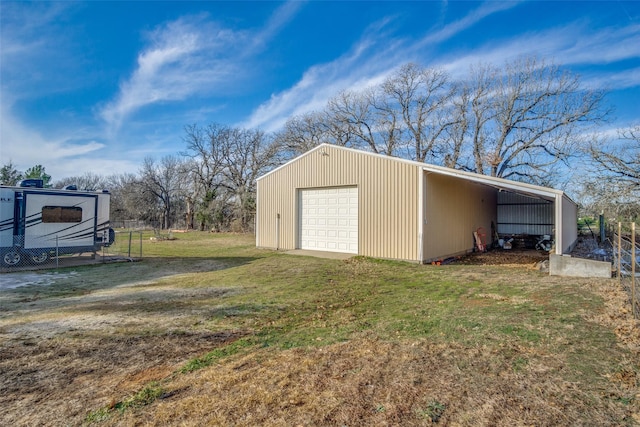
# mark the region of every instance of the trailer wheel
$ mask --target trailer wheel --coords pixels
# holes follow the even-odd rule
[[[31,260],[35,263],[39,264],[43,263],[47,261],[49,257],[47,252],[45,251],[46,252],[41,252],[35,253],[31,255]]]
[[[13,266],[18,265],[21,259],[21,256],[19,252],[15,250],[12,250],[4,254],[3,259],[3,263],[8,266]]]

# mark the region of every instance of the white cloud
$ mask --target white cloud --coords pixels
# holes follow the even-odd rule
[[[510,9],[518,5],[520,1],[501,2],[495,1],[490,1],[484,3],[479,7],[460,19],[451,23],[446,25],[442,28],[429,34],[419,41],[416,47],[426,46],[443,42],[478,23],[483,19],[495,13]]]
[[[523,2],[486,2],[458,20],[430,32],[422,38],[413,42],[389,37],[384,30],[386,22],[382,21],[369,29],[359,42],[345,55],[331,62],[313,66],[290,88],[274,95],[255,110],[241,126],[258,127],[270,132],[279,129],[289,117],[323,108],[329,98],[346,89],[358,89],[382,80],[399,65],[410,61],[423,62],[438,45],[443,45],[446,41],[472,27],[487,17],[517,6]],[[576,22],[558,28],[526,33],[507,40],[493,41],[471,51],[454,50],[442,60],[424,65],[441,67],[457,78],[467,75],[471,66],[481,63],[489,63],[499,65],[523,56],[537,56],[565,66],[600,65],[640,57],[640,25],[635,24],[619,27],[595,29],[587,22]],[[637,86],[640,78],[638,69],[615,71],[609,70],[603,75],[601,71],[598,77],[587,77],[583,83],[592,86],[620,89]],[[446,10],[448,4],[444,1],[442,8]]]
[[[390,20],[382,20],[370,26],[362,37],[347,54],[331,62],[314,66],[308,69],[294,86],[277,94],[273,94],[269,100],[258,107],[241,126],[272,131],[278,130],[289,117],[320,109],[324,107],[329,99],[345,89],[358,90],[381,82],[401,64],[418,60],[425,49],[431,49],[433,45],[444,41],[469,28],[488,16],[515,6],[519,2],[486,2],[461,19],[445,26],[412,43],[406,40],[391,38],[385,29]]]
[[[349,53],[329,63],[314,66],[307,70],[302,77],[294,86],[287,90],[271,96],[270,100],[262,104],[255,110],[247,121],[239,126],[251,128],[260,128],[266,131],[274,131],[281,127],[288,117],[320,109],[324,107],[329,98],[346,89],[358,90],[380,82],[398,65],[393,50],[393,46],[381,46],[376,39],[365,37],[351,49]]]
[[[112,129],[117,129],[127,117],[146,106],[163,102],[184,100],[191,96],[198,96],[221,92],[229,92],[229,81],[239,82],[252,71],[245,63],[256,53],[261,51],[269,40],[291,19],[300,6],[299,2],[289,2],[277,9],[264,27],[253,33],[225,28],[214,22],[206,20],[206,16],[184,17],[161,26],[149,34],[149,47],[138,55],[137,65],[135,70],[129,78],[121,84],[119,92],[115,98],[101,109],[100,115]]]
[[[212,91],[219,87],[228,78],[238,71],[236,65],[228,57],[233,55],[233,49],[242,35],[223,29],[200,18],[184,18],[168,23],[150,34],[150,47],[139,54],[136,68],[131,77],[120,85],[120,90],[116,98],[105,106],[100,113],[102,117],[110,126],[118,128],[127,116],[148,105],[168,101],[182,100],[190,96]]]
[[[0,148],[0,163],[5,164],[10,161],[20,170],[25,170],[37,164],[44,165],[48,173],[53,174],[53,172],[68,174],[65,170],[73,170],[94,171],[99,161],[94,153],[104,148],[104,144],[93,140],[74,144],[74,140],[70,135],[64,136],[46,137],[24,124],[13,116],[6,108],[5,99],[0,106],[0,138],[3,142]],[[69,169],[69,162],[75,162],[78,169]]]
[[[305,2],[293,0],[285,3],[277,9],[272,15],[263,29],[262,29],[252,38],[254,42],[252,50],[259,50],[265,46],[281,29],[293,19],[295,15]]]
[[[619,28],[607,28],[595,30],[584,24],[569,24],[562,27],[541,31],[525,33],[505,42],[490,42],[467,53],[456,52],[438,64],[455,76],[465,75],[471,66],[480,63],[488,63],[499,65],[523,56],[536,56],[548,59],[560,65],[570,66],[591,65],[598,65],[640,57],[640,43],[636,43],[640,36],[640,26],[636,25]],[[628,78],[619,78],[620,83],[628,85],[629,71],[624,71]]]
[[[75,111],[76,120],[63,123],[51,121],[45,131],[41,123],[16,108],[34,96],[40,97],[52,92],[63,92],[72,85],[87,86],[79,71],[77,77],[70,79],[82,62],[83,57],[74,38],[79,27],[65,26],[66,14],[81,6],[58,3],[22,3],[2,2],[0,65],[2,69],[2,101],[0,111],[0,163],[11,161],[21,170],[41,163],[55,179],[88,171],[107,174],[137,171],[136,159],[165,152],[175,153],[175,143],[181,139],[181,129],[173,122],[179,122],[182,111],[162,114],[163,121],[154,125],[145,120],[126,122],[131,115],[148,106],[215,94],[225,95],[236,89],[230,81],[239,82],[256,69],[246,66],[294,15],[301,6],[300,2],[286,3],[279,7],[263,27],[250,30],[233,30],[211,20],[207,15],[187,16],[168,22],[145,34],[146,48],[139,52],[134,70],[121,82],[119,90],[112,98],[94,108],[97,117],[78,119]],[[125,122],[127,126],[125,136],[114,131]],[[217,105],[207,105],[207,111],[216,111]],[[194,119],[190,116],[184,123]]]
[[[583,81],[587,86],[598,89],[619,90],[640,87],[640,68],[637,68],[629,70],[623,70],[616,72],[599,73],[598,75],[585,75]]]

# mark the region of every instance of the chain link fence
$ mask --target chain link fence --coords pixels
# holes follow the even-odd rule
[[[112,235],[99,236],[94,246],[71,246],[63,244],[56,235],[38,236],[30,236],[31,241],[42,242],[37,248],[25,248],[24,236],[14,236],[12,244],[0,248],[0,273],[68,267],[108,262],[129,261],[136,261],[142,259],[142,231],[112,231]]]
[[[638,241],[636,223],[623,223],[619,222],[611,231],[613,248],[614,264],[619,282],[622,287],[629,292],[633,314],[636,319],[640,318],[640,241]]]
[[[102,252],[103,261],[116,261],[120,260],[135,261],[142,259],[142,240],[143,230],[119,230],[115,232],[115,240],[111,245],[102,247]]]

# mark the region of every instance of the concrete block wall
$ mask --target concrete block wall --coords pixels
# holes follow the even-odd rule
[[[585,277],[608,278],[612,278],[612,266],[610,262],[599,261],[580,258],[575,258],[568,255],[562,255],[550,254],[549,273],[551,275],[573,277]]]

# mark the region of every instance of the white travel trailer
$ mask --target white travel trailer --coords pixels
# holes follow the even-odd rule
[[[9,267],[24,263],[43,263],[56,255],[73,253],[94,252],[113,243],[115,234],[109,227],[110,194],[106,191],[77,191],[72,185],[62,189],[42,188],[42,180],[23,180],[16,187],[0,186],[0,266]]]

